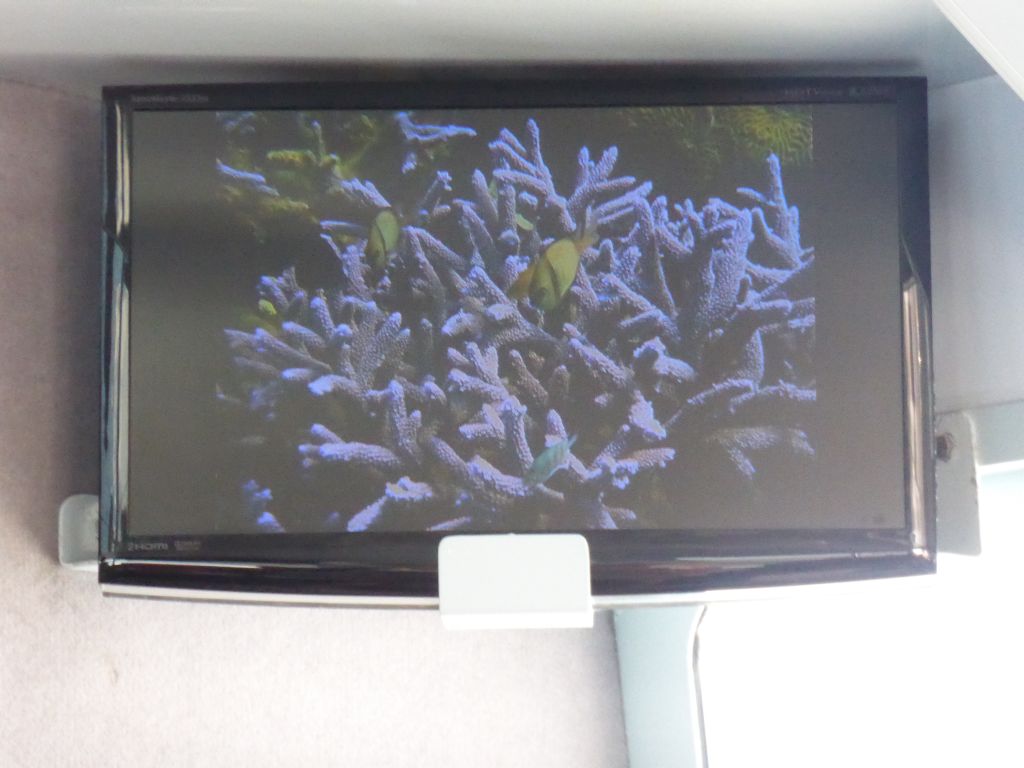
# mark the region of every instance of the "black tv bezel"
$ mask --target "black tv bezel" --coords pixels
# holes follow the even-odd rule
[[[437,598],[437,533],[277,534],[147,537],[127,537],[128,346],[131,272],[130,176],[132,114],[138,110],[379,109],[602,106],[773,103],[893,103],[897,109],[900,258],[904,327],[903,337],[905,525],[902,529],[690,531],[584,531],[591,550],[593,592],[598,599],[735,588],[779,586],[928,573],[935,568],[936,541],[929,317],[930,276],[928,210],[926,81],[922,78],[695,79],[656,67],[615,71],[586,69],[471,74],[464,70],[418,72],[415,77],[340,82],[112,87],[103,89],[105,172],[100,519],[100,581],[113,590],[176,593],[180,590],[221,595],[310,596],[359,602],[428,601]]]

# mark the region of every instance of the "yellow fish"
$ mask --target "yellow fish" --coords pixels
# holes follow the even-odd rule
[[[589,210],[588,209],[583,233],[574,238],[566,237],[554,242],[520,274],[510,287],[508,293],[512,298],[521,299],[528,297],[531,303],[542,310],[549,311],[557,307],[562,301],[575,281],[582,253],[596,242],[596,234]]]
[[[240,320],[242,326],[250,330],[254,330],[259,327],[271,335],[277,337],[280,333],[280,326],[274,322],[274,318],[269,318],[262,314],[257,314],[249,312],[241,313]]]
[[[401,231],[401,225],[397,215],[390,209],[383,209],[377,213],[372,222],[365,250],[365,256],[374,268],[381,271],[385,268],[397,249]]]

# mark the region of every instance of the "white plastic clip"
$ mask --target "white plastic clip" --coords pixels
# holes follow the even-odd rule
[[[528,628],[588,628],[593,626],[593,604],[591,592],[589,547],[585,538],[578,534],[501,534],[497,535],[462,535],[446,537],[440,542],[438,554],[439,598],[442,622],[447,629]]]
[[[74,569],[94,572],[98,569],[99,549],[99,529],[98,496],[89,494],[80,494],[67,497],[59,508],[58,546],[59,560],[62,566]]]

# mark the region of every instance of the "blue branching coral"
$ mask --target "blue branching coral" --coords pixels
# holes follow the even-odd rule
[[[802,245],[798,209],[787,202],[778,157],[767,157],[763,191],[740,188],[741,206],[713,198],[700,208],[654,195],[654,184],[614,172],[619,151],[613,146],[596,157],[580,148],[573,184],[561,187],[544,159],[540,127],[530,119],[521,135],[504,128],[490,144],[491,166],[453,184],[452,174],[428,168],[423,149],[475,135],[469,127],[421,125],[404,112],[394,116],[405,142],[395,159],[410,182],[399,187],[407,199],[390,199],[369,179],[335,179],[330,194],[338,214],[321,220],[322,240],[337,258],[338,287],[303,288],[292,269],[260,280],[258,298],[272,322],[252,330],[226,330],[244,408],[279,429],[283,411],[304,413],[307,423],[289,425],[299,483],[327,483],[308,529],[368,530],[571,529],[654,525],[657,510],[675,510],[679,527],[685,527],[686,491],[676,479],[686,467],[716,462],[729,483],[756,490],[760,460],[768,455],[799,463],[814,456],[807,425],[815,397],[815,379],[809,363],[814,342],[813,250]],[[528,298],[511,298],[510,288],[524,270],[541,263],[559,242],[575,243],[580,255],[574,279],[556,308],[543,312]],[[368,239],[381,211],[395,211],[400,229],[384,269],[367,260]],[[272,493],[253,480],[245,489],[250,513],[263,528],[289,527],[285,509],[271,515]],[[265,195],[277,194],[264,177],[223,167],[223,180]],[[580,239],[587,224],[597,230],[592,242]]]

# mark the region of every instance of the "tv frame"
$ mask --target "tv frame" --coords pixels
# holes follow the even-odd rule
[[[585,531],[592,557],[592,588],[597,605],[642,602],[646,597],[752,587],[770,587],[933,573],[936,553],[933,411],[931,385],[926,81],[922,78],[800,78],[696,79],[664,69],[646,67],[621,70],[567,69],[469,74],[463,70],[418,72],[415,77],[328,83],[285,83],[107,87],[104,91],[103,341],[102,346],[100,524],[100,580],[105,592],[293,602],[430,605],[437,602],[437,546],[444,533],[350,533],[127,537],[129,346],[131,262],[130,174],[132,113],[137,110],[376,109],[646,105],[890,102],[897,110],[904,434],[905,526],[901,529],[693,531]]]

